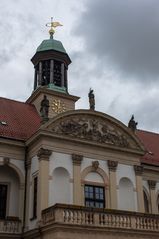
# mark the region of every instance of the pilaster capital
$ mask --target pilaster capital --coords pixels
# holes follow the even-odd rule
[[[134,165],[134,169],[135,173],[137,176],[141,176],[142,175],[144,170],[143,166],[139,165]]]
[[[108,160],[108,167],[110,171],[114,171],[115,172],[117,168],[118,164],[118,162],[116,161]]]
[[[153,190],[155,190],[156,185],[156,181],[154,180],[148,180],[148,184],[150,189]]]
[[[83,159],[83,155],[80,155],[72,154],[72,161],[74,165],[81,165],[81,163]]]
[[[37,154],[37,155],[40,161],[41,160],[49,160],[49,158],[52,153],[52,151],[47,149],[41,148],[40,148]]]

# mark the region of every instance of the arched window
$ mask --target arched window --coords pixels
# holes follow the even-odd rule
[[[85,178],[84,194],[85,198],[85,206],[90,207],[101,208],[105,208],[105,188],[103,179],[100,174],[99,174],[96,172],[89,172]]]
[[[123,210],[127,210],[134,211],[135,209],[135,198],[133,184],[130,179],[129,179],[125,177],[123,178],[121,178],[119,183],[119,187],[118,202],[118,209]]]
[[[19,217],[19,212],[20,192],[19,187],[20,189],[20,181],[17,173],[15,170],[8,166],[0,166],[0,218],[4,218],[3,219],[6,217],[9,216]]]
[[[145,213],[149,213],[150,212],[149,209],[149,201],[148,196],[145,190],[143,190],[144,203]]]
[[[99,167],[95,168],[92,162],[92,166],[90,166],[84,169],[81,174],[82,184],[84,187],[83,195],[84,195],[83,201],[85,205],[85,206],[89,207],[104,208],[108,206],[108,199],[107,201],[109,186],[109,182],[108,177],[104,170]]]

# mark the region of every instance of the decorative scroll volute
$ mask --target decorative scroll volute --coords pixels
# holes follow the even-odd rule
[[[37,155],[40,161],[41,159],[45,160],[49,160],[49,158],[52,153],[52,151],[47,149],[41,148],[40,148]]]
[[[72,161],[74,165],[81,165],[82,159],[83,161],[83,156],[82,155],[72,154]]]
[[[144,170],[143,166],[139,165],[134,165],[134,169],[135,173],[137,176],[141,176],[143,174],[143,170]]]
[[[117,168],[118,164],[118,162],[116,161],[108,160],[108,167],[110,171],[114,171],[115,172]]]
[[[149,187],[151,190],[155,190],[156,186],[156,181],[154,180],[148,180]]]

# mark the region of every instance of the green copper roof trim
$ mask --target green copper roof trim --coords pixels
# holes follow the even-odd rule
[[[48,86],[49,89],[52,89],[58,92],[67,93],[66,88],[64,87],[59,87],[55,85],[52,83],[51,82]]]
[[[61,42],[53,39],[46,39],[48,40],[43,40],[42,42],[37,49],[36,52],[40,52],[49,50],[53,50],[61,52],[66,54],[66,51],[63,46]]]

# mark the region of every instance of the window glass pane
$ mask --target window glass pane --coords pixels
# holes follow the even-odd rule
[[[100,188],[98,187],[95,188],[95,193],[99,193],[100,192]]]
[[[94,207],[94,202],[90,202],[90,207]]]
[[[89,196],[88,192],[85,192],[85,197],[88,198]]]
[[[89,198],[93,199],[94,197],[93,192],[91,193],[89,193]]]
[[[88,192],[89,188],[88,186],[85,186],[85,192]]]
[[[104,199],[104,194],[100,194],[99,196],[99,200],[100,198],[101,200]]]
[[[99,203],[99,208],[104,208],[104,206],[102,202]]]
[[[89,192],[92,192],[93,194],[93,187],[91,185],[89,188]]]
[[[95,186],[89,185],[85,185],[85,204],[88,208],[89,207],[104,208],[105,204],[104,189],[104,187]]]

